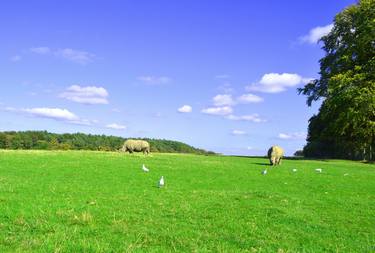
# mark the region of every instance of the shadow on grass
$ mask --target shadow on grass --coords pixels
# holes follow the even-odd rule
[[[271,166],[270,163],[264,163],[254,162],[256,163],[252,163],[252,164],[266,166]]]
[[[375,165],[375,161],[361,161],[361,163],[365,164],[374,165]]]
[[[331,159],[327,158],[317,158],[305,157],[299,156],[293,157],[295,156],[291,156],[289,157],[284,157],[281,159],[286,160],[302,160],[311,160],[318,161],[327,162]],[[269,160],[270,159],[266,156],[253,156],[229,155],[229,156],[233,157],[237,157],[251,159],[256,158],[265,159]],[[254,163],[252,164],[263,165],[271,165],[268,163]]]

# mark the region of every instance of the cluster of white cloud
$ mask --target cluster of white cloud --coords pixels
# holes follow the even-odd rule
[[[60,49],[54,50],[48,47],[35,47],[30,49],[31,52],[34,53],[42,55],[51,55],[65,59],[79,64],[84,65],[93,61],[95,57],[95,55],[91,53],[84,51],[76,50],[69,48]]]
[[[101,87],[91,86],[82,87],[78,85],[73,85],[69,87],[68,87],[65,92],[61,93],[59,96],[62,98],[79,103],[92,105],[95,104],[108,104],[108,102],[107,98],[109,95],[105,88]]]
[[[19,113],[35,117],[42,118],[52,119],[54,120],[61,121],[72,124],[76,124],[80,125],[91,126],[99,122],[95,120],[90,120],[81,118],[72,112],[66,109],[60,108],[39,107],[33,108],[23,108],[19,109],[12,107],[6,107],[4,111]],[[107,128],[117,130],[126,130],[127,126],[115,123],[104,126]]]
[[[28,108],[23,108],[5,107],[4,110],[9,112],[13,112],[40,118],[46,118],[73,124],[83,125],[88,126],[97,125],[99,121],[95,120],[90,120],[82,118],[67,109],[61,108],[42,107]],[[86,104],[108,104],[107,98],[109,95],[108,91],[102,87],[90,86],[86,86],[72,85],[59,95],[62,98],[79,103]],[[102,126],[109,129],[120,130],[126,130],[127,126],[116,123],[113,123]],[[45,51],[48,49],[37,49],[40,51]]]
[[[265,101],[262,97],[249,93],[243,94],[237,97],[232,95],[233,90],[230,84],[227,82],[220,87],[222,94],[218,94],[212,98],[212,106],[202,109],[201,113],[212,115],[220,116],[226,119],[236,121],[246,121],[259,123],[267,121],[257,114],[241,115],[235,115],[233,108],[240,104],[259,103]],[[289,88],[308,83],[313,78],[307,78],[295,73],[274,73],[270,72],[263,75],[260,80],[245,87],[246,91],[251,92],[277,93],[285,91]],[[109,94],[105,88],[94,86],[88,86],[72,85],[59,95],[59,97],[78,103],[91,105],[98,104],[108,104],[108,98]],[[36,117],[48,118],[75,124],[90,125],[97,122],[81,118],[67,109],[43,107],[17,109],[8,107],[6,110],[22,113]],[[32,47],[29,52],[41,55],[48,55],[60,58],[83,65],[90,63],[95,59],[95,55],[85,51],[75,50],[70,48],[54,49],[47,47]],[[313,44],[318,43],[321,38],[329,33],[333,29],[333,24],[328,25],[311,29],[308,34],[299,38],[299,42]],[[169,83],[172,79],[166,76],[158,76],[146,75],[137,77],[137,80],[149,85],[160,85]],[[285,140],[297,140],[306,138],[306,133],[297,132],[295,133],[280,133],[277,138]],[[112,123],[103,126],[109,129],[120,130],[126,130],[127,126],[116,123]],[[192,106],[186,104],[176,109],[180,113],[190,113],[193,111]],[[215,78],[225,81],[231,77],[226,74],[216,75]],[[9,59],[13,62],[17,62],[21,60],[23,56],[15,55]],[[245,135],[247,132],[240,130],[233,130],[232,135]]]
[[[278,136],[279,139],[288,140],[305,140],[307,136],[307,134],[303,132],[296,132],[294,133],[280,133]]]
[[[248,94],[244,94],[234,99],[231,94],[219,94],[212,98],[212,102],[214,106],[202,109],[201,113],[219,116],[224,116],[225,118],[230,120],[247,121],[255,122],[256,123],[265,122],[265,120],[261,118],[258,114],[246,115],[236,116],[238,115],[233,115],[234,109],[233,111],[233,107],[239,104],[258,103],[263,101],[263,98],[250,93]]]
[[[164,76],[141,76],[137,78],[140,82],[141,81],[146,84],[151,85],[156,85],[165,84],[169,83],[172,79],[170,77]]]
[[[321,38],[326,35],[332,30],[333,26],[333,24],[328,24],[330,25],[322,26],[318,26],[310,30],[308,34],[300,37],[299,39],[301,43],[305,43],[314,44],[318,43]]]
[[[254,84],[252,84],[248,86],[246,86],[246,90],[251,91],[263,92],[268,93],[278,93],[286,90],[287,88],[296,86],[300,84],[305,84],[312,80],[312,78],[305,78],[297,74],[293,73],[267,73],[262,76],[261,80]]]
[[[180,107],[180,109],[179,107],[177,111],[181,113],[191,113],[192,111],[192,107],[189,105],[184,105]]]
[[[256,95],[249,93],[248,94],[244,94],[236,98],[233,98],[232,95],[228,94],[219,94],[214,97],[213,98],[213,105],[216,106],[233,106],[239,104],[245,104],[254,103],[258,103],[263,101],[263,98],[260,97]]]

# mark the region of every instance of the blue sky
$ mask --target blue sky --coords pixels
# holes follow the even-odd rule
[[[319,102],[310,108],[305,105],[305,97],[297,95],[296,89],[312,78],[318,77],[319,60],[324,54],[316,40],[330,30],[334,15],[355,1],[342,0],[322,1],[232,1],[226,0],[208,1],[144,1],[1,1],[0,6],[0,130],[46,130],[59,133],[78,132],[134,137],[162,138],[182,141],[194,146],[227,154],[250,155],[264,155],[269,146],[277,144],[285,148],[287,154],[291,155],[305,144],[308,120],[318,110]]]

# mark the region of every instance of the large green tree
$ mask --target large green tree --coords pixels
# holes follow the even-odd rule
[[[323,100],[319,113],[310,119],[309,128],[308,143],[305,150],[308,155],[331,156],[351,158],[358,158],[360,152],[363,158],[374,159],[375,143],[375,0],[361,0],[335,16],[333,30],[321,39],[325,55],[320,61],[320,78],[309,83],[298,91],[307,96],[307,103],[310,107],[312,102],[320,99]]]

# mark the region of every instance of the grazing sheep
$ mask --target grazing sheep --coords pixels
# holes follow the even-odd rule
[[[273,165],[277,165],[281,164],[281,160],[284,154],[284,150],[281,147],[277,146],[272,146],[268,151],[268,157],[270,160],[270,164]]]
[[[125,141],[123,146],[120,151],[132,153],[135,152],[142,152],[145,154],[151,153],[150,152],[150,145],[147,141],[141,140],[136,140],[130,139]]]

